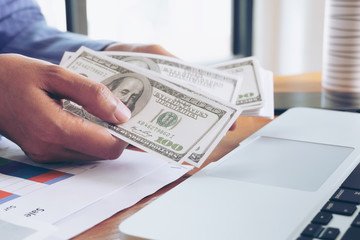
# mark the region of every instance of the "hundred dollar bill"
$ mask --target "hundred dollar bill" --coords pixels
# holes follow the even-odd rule
[[[241,113],[241,109],[232,109],[232,115],[231,113],[229,117],[226,122],[225,120],[223,126],[217,126],[219,127],[213,129],[211,135],[208,137],[201,140],[196,146],[192,152],[190,156],[185,159],[184,160],[192,165],[196,167],[200,167],[206,159],[211,153],[212,151],[224,136],[227,132],[231,125],[234,123]]]
[[[240,90],[237,97],[236,101],[236,105],[239,105],[243,107],[243,109],[250,109],[259,108],[263,105],[264,99],[263,90],[261,84],[260,75],[259,71],[260,67],[258,61],[253,57],[249,57],[230,61],[210,66],[213,68],[237,75],[242,75],[243,82]]]
[[[235,104],[242,82],[242,75],[235,75],[227,73],[207,67],[193,65],[172,57],[153,54],[128,52],[112,51],[104,51],[100,53],[118,60],[127,62],[160,74],[161,77],[177,85],[182,85],[194,90],[203,92],[215,96],[224,100]],[[74,53],[65,52],[60,64],[63,65],[72,57]]]
[[[242,75],[235,75],[231,74],[207,67],[190,64],[176,58],[153,54],[128,52],[110,52],[104,51],[102,53],[113,58],[130,63],[134,64],[141,67],[158,73],[167,80],[168,80],[178,85],[184,85],[194,90],[213,95],[232,103],[235,103],[242,83]]]
[[[95,81],[105,84],[133,112],[130,120],[120,125],[114,125],[101,120],[84,110],[81,106],[69,101],[64,102],[64,108],[69,111],[106,128],[114,135],[145,151],[157,154],[169,160],[181,163],[192,156],[199,144],[205,142],[209,145],[202,148],[213,149],[218,142],[213,130],[217,132],[221,129],[226,132],[225,126],[229,125],[229,120],[238,117],[238,109],[229,103],[223,103],[218,100],[214,100],[202,95],[177,86],[161,78],[157,75],[128,63],[119,61],[99,54],[83,47],[69,60],[65,63],[64,67],[76,73],[86,76]],[[204,141],[209,137],[215,139]],[[197,162],[204,162],[202,158]]]
[[[71,58],[75,53],[73,52],[65,51],[60,61],[59,65],[61,66],[65,65],[66,62],[71,59]]]

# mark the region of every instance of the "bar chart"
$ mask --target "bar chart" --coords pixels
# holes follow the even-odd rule
[[[0,157],[0,204],[4,203],[34,191],[40,189],[68,178],[75,175],[61,171],[53,170],[48,168],[40,167],[24,163],[3,158]]]
[[[1,204],[14,199],[21,196],[18,196],[20,195],[10,193],[5,191],[0,190],[0,204]]]

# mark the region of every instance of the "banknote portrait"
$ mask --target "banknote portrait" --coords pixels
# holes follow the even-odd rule
[[[116,96],[129,108],[132,113],[132,116],[134,116],[143,109],[151,97],[152,91],[149,80],[144,76],[139,74],[133,73],[129,73],[125,74],[117,75],[101,82],[110,89],[114,94]]]
[[[104,80],[102,83],[106,86],[129,108],[132,113],[132,117],[142,110],[148,102],[151,97],[152,92],[152,88],[148,79],[140,74],[132,73],[128,73],[126,74],[120,74],[116,75]],[[106,125],[104,121],[88,112],[80,106],[75,103],[66,100],[64,103],[64,109],[65,109],[81,117],[99,125],[104,126]]]

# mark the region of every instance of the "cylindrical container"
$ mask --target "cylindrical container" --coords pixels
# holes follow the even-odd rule
[[[326,0],[325,5],[324,37],[322,83],[323,88],[331,91],[354,92],[360,92],[360,0]]]

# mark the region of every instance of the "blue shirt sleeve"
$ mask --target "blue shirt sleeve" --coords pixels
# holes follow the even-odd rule
[[[38,5],[35,0],[0,0],[0,53],[17,53],[31,57],[48,61],[57,64],[59,63],[64,52],[65,51],[76,51],[81,45],[96,50],[101,50],[114,41],[100,40],[92,40],[84,35],[67,32],[63,32],[48,26],[44,18]]]

